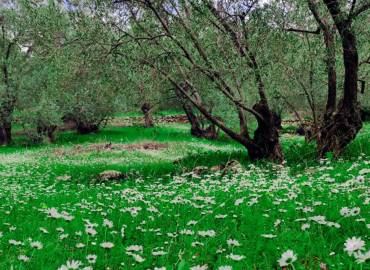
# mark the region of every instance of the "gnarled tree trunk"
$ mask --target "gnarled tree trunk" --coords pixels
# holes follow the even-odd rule
[[[258,127],[254,133],[254,137],[250,146],[247,145],[248,152],[252,160],[267,159],[273,160],[281,162],[284,159],[282,151],[279,140],[279,132],[281,128],[281,120],[279,116],[275,113],[271,111],[267,105],[262,100],[254,105],[253,109],[261,115],[263,119],[257,118],[258,123]]]

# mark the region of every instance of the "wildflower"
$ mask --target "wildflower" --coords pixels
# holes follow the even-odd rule
[[[130,245],[132,246],[128,246],[126,249],[127,252],[141,252],[143,251],[143,247],[138,245]]]
[[[370,174],[370,169],[361,169],[359,172],[360,175]]]
[[[282,221],[279,219],[277,219],[274,223],[274,227],[278,227],[281,223]]]
[[[49,215],[48,216],[52,218],[57,219],[61,218],[61,215],[56,208],[48,208],[50,209],[46,209],[45,213]]]
[[[194,235],[194,231],[185,229],[178,232],[181,234],[184,235]]]
[[[358,207],[355,207],[351,209],[351,216],[356,216],[360,214],[360,210],[362,210]]]
[[[8,241],[9,243],[10,244],[16,246],[22,245],[24,244],[20,241],[18,241],[16,240],[12,239]]]
[[[200,242],[196,241],[197,242],[192,242],[191,246],[193,247],[200,246],[204,246],[204,244]]]
[[[341,207],[340,214],[345,217],[356,216],[360,214],[361,209],[359,207],[355,207],[351,209],[347,207],[343,207],[342,209]]]
[[[192,220],[188,222],[187,225],[188,226],[196,225],[197,223],[197,221],[193,220]]]
[[[192,270],[207,270],[208,268],[208,266],[206,265],[200,266],[202,265],[196,265],[198,266],[194,266],[189,269]]]
[[[162,256],[168,253],[165,252],[163,251],[152,251],[152,255],[155,256]]]
[[[38,241],[33,241],[35,242],[31,242],[30,245],[31,247],[39,250],[43,248],[43,244],[42,243]]]
[[[85,247],[85,244],[81,243],[77,243],[76,246],[76,248],[81,248]]]
[[[216,233],[214,230],[210,230],[206,231],[198,231],[198,235],[202,236],[203,237],[215,237]]]
[[[97,259],[97,255],[91,254],[90,254],[86,256],[87,261],[91,264],[95,264]]]
[[[30,259],[28,256],[24,255],[19,255],[18,258],[19,260],[24,262],[28,262]]]
[[[106,249],[110,249],[114,247],[114,244],[110,242],[104,242],[100,244],[101,247]]]
[[[279,265],[282,267],[286,267],[290,265],[297,260],[297,257],[292,250],[287,250],[287,251],[283,253],[281,257],[278,261]]]
[[[360,264],[361,263],[363,263],[369,260],[370,260],[370,250],[365,253],[360,253],[355,256],[356,258],[356,262]]]
[[[42,233],[47,234],[49,233],[48,230],[42,227],[39,228],[39,229]]]
[[[276,238],[277,236],[273,234],[261,234],[262,237],[267,238],[271,238],[269,239],[273,238]]]
[[[360,251],[364,249],[365,243],[361,238],[352,237],[347,239],[344,245],[345,245],[344,251],[346,251],[350,257],[351,256],[352,256],[354,252],[356,252]]]
[[[69,237],[69,234],[61,234],[59,237],[60,240],[63,240]]]
[[[141,263],[145,261],[145,259],[139,255],[137,254],[131,254],[131,255],[134,259],[136,262]]]
[[[227,242],[228,246],[240,246],[240,244],[237,240],[233,239],[228,239]]]
[[[85,232],[89,235],[94,236],[98,233],[97,232],[94,228],[90,227],[89,227],[85,229]]]
[[[125,230],[127,226],[125,225],[123,225],[120,232],[121,232],[121,237],[124,238],[125,236]]]
[[[113,226],[113,222],[107,219],[104,219],[103,223],[103,227],[104,226],[108,228],[112,228]]]
[[[230,266],[222,266],[218,267],[218,270],[232,270],[232,267]]]
[[[67,261],[65,265],[62,265],[62,266],[57,269],[59,270],[72,270],[79,269],[82,264],[82,262],[77,260],[71,260]]]
[[[304,231],[310,228],[310,224],[306,223],[304,223],[303,225],[302,223],[301,229]]]
[[[244,202],[244,198],[240,198],[236,200],[234,204],[236,206],[238,206]]]
[[[231,253],[232,254],[227,255],[227,259],[228,258],[235,261],[240,261],[244,259],[246,257],[242,255],[239,255]]]

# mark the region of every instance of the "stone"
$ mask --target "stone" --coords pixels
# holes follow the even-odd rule
[[[209,170],[209,168],[205,166],[198,166],[194,168],[193,171],[195,174],[199,175],[203,173],[204,173]]]
[[[223,170],[225,166],[221,165],[214,165],[216,166],[212,166],[210,169],[211,172],[215,172],[222,171]]]
[[[108,170],[101,172],[98,177],[98,179],[102,181],[117,180],[124,178],[125,176],[122,172],[114,170]]]
[[[236,172],[244,171],[245,169],[244,167],[239,161],[235,160],[231,160],[227,162],[224,169],[224,173],[229,172],[238,173]]]

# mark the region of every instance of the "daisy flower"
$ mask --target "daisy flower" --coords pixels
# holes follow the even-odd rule
[[[292,250],[287,250],[287,251],[283,253],[281,257],[278,261],[279,265],[282,267],[286,267],[290,265],[297,260],[297,257]]]
[[[344,251],[346,251],[350,257],[351,255],[352,257],[353,253],[360,251],[364,249],[365,243],[361,238],[352,237],[347,239],[344,245]]]

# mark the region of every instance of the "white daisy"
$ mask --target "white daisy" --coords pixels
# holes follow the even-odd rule
[[[97,255],[91,254],[90,254],[86,256],[87,261],[91,264],[95,264],[97,259]]]
[[[279,265],[282,267],[286,267],[290,265],[295,261],[297,260],[297,257],[292,250],[287,250],[287,251],[283,253],[281,257],[278,261]]]
[[[202,265],[197,265],[192,267],[191,266],[190,270],[207,270],[208,268],[208,266],[206,265],[200,266]]]
[[[38,241],[33,241],[35,242],[31,242],[30,245],[31,247],[39,250],[43,248],[43,244],[42,243]]]
[[[219,265],[218,270],[232,270],[232,266],[220,266]]]
[[[370,250],[365,253],[361,253],[361,251],[359,254],[355,255],[356,259],[356,262],[359,263],[363,263],[369,260],[370,260]]]
[[[240,261],[244,259],[246,257],[242,255],[239,255],[231,253],[232,254],[227,255],[227,259],[228,258],[235,261]]]
[[[110,242],[102,242],[100,245],[101,247],[106,249],[110,249],[114,247],[114,244]]]
[[[57,269],[59,270],[74,270],[79,269],[82,264],[82,262],[77,260],[71,260],[67,261],[65,265],[62,265],[62,266]]]
[[[242,245],[236,240],[234,239],[228,239],[227,241],[227,245],[230,246],[236,246],[237,247]]]
[[[28,262],[30,259],[28,256],[24,255],[19,255],[18,258],[19,260],[24,262]]]
[[[347,239],[344,245],[345,246],[344,251],[346,251],[350,257],[351,256],[352,256],[354,252],[356,252],[360,251],[364,249],[365,243],[361,238],[352,237]]]

